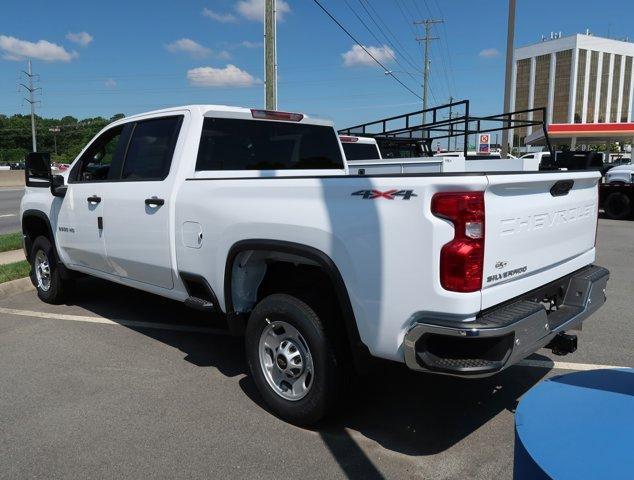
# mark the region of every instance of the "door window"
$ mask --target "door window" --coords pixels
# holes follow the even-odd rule
[[[169,173],[173,154],[183,117],[178,115],[177,117],[167,117],[137,122],[127,149],[120,179],[127,180],[164,180]]]
[[[112,166],[120,163],[120,161],[123,156],[123,147],[120,140],[125,126],[122,125],[109,129],[98,137],[83,154],[77,163],[70,175],[71,183],[78,182],[78,183],[111,180],[118,177],[117,168]]]

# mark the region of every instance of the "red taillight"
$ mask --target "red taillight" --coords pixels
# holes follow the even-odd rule
[[[440,258],[440,278],[442,287],[447,290],[459,292],[472,292],[480,290],[482,285],[485,232],[484,192],[451,192],[449,193],[438,193],[433,196],[431,206],[432,212],[435,216],[449,220],[454,224],[455,232],[453,240],[442,247]]]
[[[303,119],[304,115],[300,113],[280,112],[282,111],[265,110],[251,109],[252,117],[255,119],[278,120],[299,122]]]
[[[353,143],[358,142],[359,138],[358,137],[348,136],[340,136],[340,141],[343,143]]]

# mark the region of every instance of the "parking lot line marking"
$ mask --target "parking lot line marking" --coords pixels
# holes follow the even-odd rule
[[[12,217],[16,217],[18,215],[14,214],[2,214],[4,215],[0,215],[0,218]]]
[[[227,330],[212,328],[191,326],[187,325],[167,324],[148,322],[121,320],[115,321],[99,317],[51,313],[22,310],[0,307],[0,313],[12,315],[33,317],[38,318],[89,323],[112,325],[120,325],[130,327],[189,332],[194,333],[221,334],[228,335]]]
[[[628,367],[610,365],[590,364],[550,361],[546,360],[538,360],[526,359],[521,361],[517,364],[518,366],[542,368],[566,370],[583,371],[602,369],[607,369],[630,368]]]
[[[165,324],[149,322],[119,320],[115,321],[104,318],[87,316],[51,313],[22,310],[0,307],[0,314],[5,314],[37,318],[58,320],[113,325],[118,325],[131,327],[199,333],[229,335],[228,331],[221,329],[172,324]],[[516,366],[527,367],[579,371],[584,371],[600,369],[630,368],[621,366],[564,362],[545,360],[523,359]]]

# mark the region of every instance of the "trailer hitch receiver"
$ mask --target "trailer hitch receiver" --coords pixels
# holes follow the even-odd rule
[[[578,339],[576,335],[572,335],[564,333],[559,333],[554,337],[546,347],[547,348],[551,349],[553,354],[562,356],[571,353],[575,352],[577,348]]]

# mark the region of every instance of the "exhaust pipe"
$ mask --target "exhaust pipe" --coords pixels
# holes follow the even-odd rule
[[[575,352],[577,348],[578,339],[576,335],[571,335],[564,333],[559,333],[552,339],[550,343],[545,347],[551,349],[553,354],[561,356],[571,353]]]

